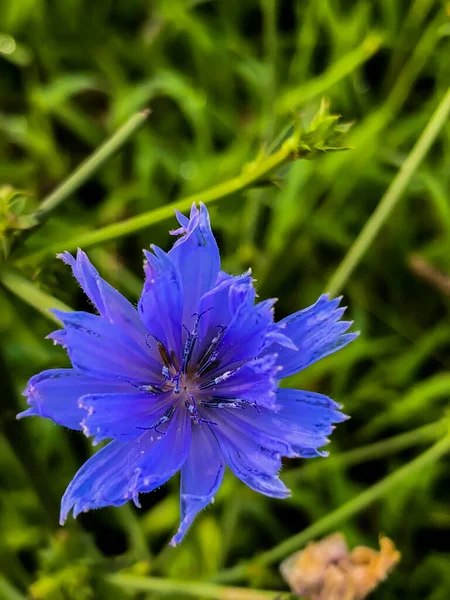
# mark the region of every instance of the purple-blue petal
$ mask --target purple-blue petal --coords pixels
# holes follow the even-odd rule
[[[222,422],[220,427],[216,427],[214,431],[225,459],[232,472],[248,486],[252,489],[265,495],[278,498],[285,498],[290,495],[290,491],[278,477],[278,473],[281,467],[281,454],[272,448],[265,447],[247,435],[243,435],[241,429],[227,426]]]
[[[140,316],[147,330],[152,338],[147,340],[150,346],[156,347],[155,338],[163,343],[169,353],[172,351],[181,359],[182,347],[183,291],[181,277],[178,267],[169,255],[156,246],[152,246],[154,254],[144,250],[146,259],[145,268],[146,277],[142,294],[138,306]]]
[[[156,438],[159,429],[155,425],[160,417],[166,412],[173,403],[173,399],[170,393],[154,394],[136,390],[130,393],[90,393],[81,397],[77,402],[82,411],[82,420],[81,425],[86,436],[93,436],[95,444],[106,439],[116,439],[120,440],[133,439],[141,435],[145,430],[153,430]]]
[[[298,455],[304,458],[315,456],[323,456],[328,453],[318,450],[328,443],[328,437],[334,429],[335,424],[347,420],[347,416],[342,413],[338,404],[325,395],[313,392],[287,388],[280,388],[277,392],[277,404],[279,408],[270,420],[273,428],[284,432],[284,439],[288,441]]]
[[[117,325],[128,335],[141,345],[144,346],[147,332],[139,317],[137,310],[126,298],[100,276],[98,272],[93,266],[84,252],[78,249],[76,259],[68,252],[58,255],[65,263],[71,266],[73,274],[80,284],[82,288],[103,318]]]
[[[273,326],[273,311],[274,299],[254,304],[256,293],[253,287],[238,284],[231,289],[230,304],[235,311],[233,316],[223,335],[221,346],[221,351],[218,357],[222,367],[243,361],[250,360],[260,355],[270,342],[268,336]]]
[[[83,375],[72,369],[53,369],[41,372],[30,379],[24,393],[30,406],[27,410],[19,414],[18,419],[27,416],[39,416],[49,418],[58,424],[76,430],[82,429],[81,424],[86,412],[81,410],[78,404],[79,399],[87,393],[109,393],[120,392],[125,393],[133,388],[125,382],[96,379]]]
[[[86,312],[72,312],[68,313],[57,310],[52,311],[64,325],[64,345],[74,368],[82,374],[95,378],[117,381],[129,381],[137,383],[146,383],[157,380],[161,377],[161,366],[134,340],[125,333],[122,329],[100,317]]]
[[[276,343],[269,348],[268,352],[277,352],[279,356],[279,363],[283,368],[279,376],[283,378],[299,372],[315,362],[345,346],[357,337],[358,333],[345,333],[353,322],[340,321],[345,309],[339,307],[340,298],[330,300],[328,294],[323,294],[315,304],[289,316],[281,321],[282,333],[292,340],[298,350],[293,350]]]
[[[182,231],[184,235],[176,241],[169,254],[178,268],[182,278],[184,294],[184,303],[183,322],[190,329],[198,309],[200,298],[215,285],[220,267],[220,259],[219,250],[211,229],[209,215],[205,205],[201,203],[199,210],[193,203],[189,221],[177,214],[181,227],[177,232]]]
[[[206,426],[192,428],[192,436],[189,454],[181,470],[181,489],[180,506],[181,520],[179,528],[176,534],[172,539],[170,544],[174,546],[180,543],[198,513],[214,500],[214,496],[220,487],[223,478],[225,463],[219,446],[211,430]]]
[[[100,280],[104,283],[96,269],[92,265],[87,256],[81,249],[77,249],[76,259],[67,251],[57,255],[63,262],[71,267],[73,275],[77,280],[81,287],[101,316],[108,319],[108,309],[101,294],[99,284]]]
[[[328,437],[332,432],[335,424],[348,419],[339,410],[339,405],[323,394],[293,389],[283,388],[277,390],[276,397],[276,410],[258,409],[247,407],[243,410],[226,409],[227,415],[226,419],[240,422],[243,435],[249,436],[256,441],[260,440],[262,446],[271,447],[268,440],[277,440],[286,447],[281,446],[279,452],[284,456],[308,458],[314,456],[325,456],[326,452],[320,450],[328,441]],[[209,413],[215,414],[210,409]]]
[[[112,441],[93,456],[81,467],[68,487],[62,499],[60,521],[62,525],[72,509],[74,516],[92,509],[108,506],[120,506],[132,499],[139,507],[138,494],[145,492],[150,492],[166,482],[179,470],[185,461],[189,451],[190,439],[190,418],[186,410],[177,410],[167,428],[165,434],[155,436],[153,431],[144,432],[140,437],[126,441]]]
[[[263,448],[277,457],[296,457],[297,455],[292,448],[290,442],[286,439],[283,431],[273,425],[273,411],[257,409],[249,406],[245,406],[241,409],[237,408],[223,408],[218,411],[211,409],[205,409],[205,416],[209,419],[213,420],[223,429],[228,431],[230,435],[251,440],[257,446]]]
[[[239,276],[232,276],[220,271],[214,287],[203,295],[199,302],[198,311],[201,316],[198,327],[199,335],[199,340],[197,345],[195,354],[196,358],[201,356],[220,329],[224,330],[229,324],[234,314],[231,310],[229,298],[235,287],[243,285],[249,288],[252,284],[252,279],[249,271]]]
[[[279,371],[276,355],[267,355],[263,357],[249,361],[242,366],[224,373],[216,376],[211,381],[215,384],[205,388],[204,393],[219,398],[237,398],[255,405],[259,407],[274,408],[276,403],[276,391],[278,384],[277,376]]]

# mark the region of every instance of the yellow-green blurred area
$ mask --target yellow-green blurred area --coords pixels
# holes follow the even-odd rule
[[[323,96],[330,100],[330,112],[354,124],[345,138],[346,152],[318,150],[308,159],[289,160],[256,183],[214,200],[209,210],[226,272],[238,274],[252,266],[260,298],[277,297],[276,315],[281,318],[317,300],[403,165],[450,85],[450,3],[438,0],[121,0],[0,0],[0,331],[3,362],[0,368],[0,600],[40,599],[60,600],[184,598],[183,589],[170,587],[171,580],[220,582],[286,592],[277,567],[283,551],[262,562],[255,559],[306,529],[299,545],[335,530],[344,531],[350,544],[376,546],[380,532],[392,538],[403,556],[399,567],[372,595],[373,599],[444,600],[450,599],[450,464],[444,451],[417,458],[446,436],[445,418],[450,391],[450,124],[444,119],[427,155],[408,177],[403,193],[339,290],[361,337],[349,347],[291,379],[291,385],[328,394],[342,404],[350,418],[333,432],[329,459],[286,460],[283,477],[294,493],[286,502],[262,497],[228,474],[214,504],[201,513],[182,545],[174,549],[166,545],[178,526],[178,478],[143,498],[141,511],[132,506],[96,511],[58,527],[58,502],[71,478],[92,451],[86,438],[43,419],[15,422],[14,413],[26,407],[21,394],[29,377],[44,369],[68,366],[64,351],[43,338],[55,328],[45,311],[57,301],[80,310],[91,310],[67,267],[55,258],[56,252],[75,248],[87,235],[141,214],[150,215],[146,225],[87,244],[86,251],[103,276],[136,303],[142,280],[142,249],[153,243],[169,249],[175,218],[153,218],[150,212],[248,172],[280,147],[281,141],[318,111]],[[43,226],[10,249],[7,237],[12,230],[26,229],[39,203],[128,119],[148,106],[153,114],[113,157],[54,209]],[[140,590],[110,575],[120,572],[139,578],[161,577],[170,586]],[[223,588],[187,590],[193,598],[231,598]],[[253,561],[243,578],[228,570],[247,560]]]

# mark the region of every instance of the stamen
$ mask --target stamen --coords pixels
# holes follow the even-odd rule
[[[166,432],[158,430],[158,427],[163,424],[169,421],[175,410],[175,405],[171,405],[162,416],[149,427],[137,427],[137,429],[140,429],[149,430],[153,429],[159,434],[165,435]]]
[[[214,337],[211,342],[209,346],[205,352],[199,364],[199,368],[197,372],[197,376],[202,376],[206,371],[212,367],[217,365],[216,359],[217,359],[220,343],[226,328],[221,325],[217,326],[220,330]]]
[[[192,355],[192,354],[196,340],[194,333],[188,332],[183,352],[181,372],[186,375],[189,361]]]
[[[166,348],[162,342],[152,334],[148,333],[146,337],[146,343],[149,348],[151,348],[148,342],[148,338],[151,337],[156,341],[158,350],[159,353],[164,365],[169,368],[174,366],[171,358]]]
[[[217,423],[213,421],[207,420],[199,416],[195,399],[193,395],[189,395],[189,400],[185,400],[185,405],[187,409],[190,413],[193,420],[196,424],[201,425],[199,424],[217,425]]]
[[[260,412],[260,407],[256,403],[252,402],[239,398],[230,398],[212,397],[208,400],[201,401],[201,406],[212,408],[228,408],[245,410],[246,406],[249,406],[253,408],[258,412]]]
[[[137,383],[122,377],[120,377],[119,380],[129,384],[140,391],[147,392],[151,392],[156,394],[163,393],[168,390],[164,390],[161,386],[165,383],[166,380],[160,383],[139,384]]]
[[[179,394],[180,392],[180,375],[179,373],[173,377],[172,380],[175,384],[174,390],[173,390],[175,394]]]
[[[225,381],[239,371],[241,367],[237,367],[237,368],[227,371],[222,374],[203,383],[199,385],[199,390],[204,390],[215,386]]]
[[[212,408],[228,408],[245,409],[241,402],[236,399],[212,398],[210,400],[206,400],[201,402],[201,406]]]
[[[191,316],[197,315],[192,332],[191,332],[183,325],[187,332],[187,336],[186,341],[184,346],[182,363],[181,370],[182,374],[186,374],[189,362],[192,356],[195,344],[198,337],[198,327],[201,317],[207,312],[212,309],[210,308],[200,313],[195,313]]]

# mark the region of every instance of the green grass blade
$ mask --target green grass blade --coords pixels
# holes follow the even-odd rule
[[[281,114],[286,114],[312,99],[323,94],[332,86],[344,78],[351,73],[375,54],[381,48],[383,37],[376,33],[371,33],[366,38],[361,45],[344,56],[328,68],[326,72],[302,85],[302,86],[287,91],[281,95],[276,103],[276,111]]]
[[[37,310],[47,318],[60,325],[60,321],[48,310],[55,308],[64,311],[71,311],[72,309],[62,302],[51,296],[42,290],[35,284],[24,277],[14,270],[5,268],[0,271],[0,283],[11,292],[25,302]]]
[[[79,247],[85,248],[132,234],[145,228],[159,223],[172,217],[175,209],[182,211],[188,211],[193,203],[200,203],[211,204],[243,190],[253,185],[290,159],[292,154],[296,148],[296,140],[294,136],[286,141],[277,152],[261,160],[247,165],[239,175],[227,181],[216,185],[201,192],[196,193],[166,205],[120,222],[112,224],[94,231],[90,231],[72,238],[64,242],[59,242],[48,246],[42,250],[30,256],[20,260],[17,264],[31,263],[36,264],[48,256],[64,250],[72,251]]]
[[[380,230],[399,201],[418,167],[426,155],[447,120],[450,110],[450,87],[433,114],[419,139],[404,162],[379,204],[326,286],[326,290],[333,296],[340,292],[378,234]]]

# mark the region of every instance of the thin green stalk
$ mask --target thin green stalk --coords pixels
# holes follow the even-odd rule
[[[426,155],[447,120],[450,110],[450,88],[448,88],[443,98],[433,114],[427,125],[375,210],[369,219],[328,283],[326,289],[333,297],[342,289],[372,243],[394,208],[397,204],[418,167]]]
[[[106,581],[127,590],[138,592],[157,592],[168,595],[173,598],[183,596],[197,598],[206,598],[214,600],[262,600],[266,599],[273,600],[276,598],[281,600],[282,596],[279,591],[258,590],[245,588],[233,587],[226,587],[206,582],[199,582],[151,577],[142,577],[124,574],[114,574],[106,577]]]
[[[267,85],[263,100],[265,127],[265,139],[271,139],[274,125],[274,117],[273,106],[276,98],[277,86],[277,16],[278,8],[276,0],[261,0],[261,9],[263,17],[263,33],[265,60],[266,69],[268,70],[268,78]]]
[[[82,185],[130,139],[143,125],[151,113],[149,109],[143,111],[134,115],[89,157],[66,179],[52,192],[45,198],[43,199],[38,208],[33,215],[35,224],[32,228],[23,231],[15,237],[11,248],[11,252],[15,250],[18,246],[22,242],[39,228],[47,219],[53,210],[55,210],[63,201],[71,195]]]
[[[285,92],[279,98],[275,105],[277,113],[286,114],[315,97],[320,96],[332,86],[351,73],[375,54],[380,48],[383,41],[382,37],[376,33],[371,33],[365,39],[360,46],[343,56],[329,67],[323,74],[303,84]]]
[[[303,477],[322,470],[330,470],[336,468],[345,468],[371,460],[382,458],[410,447],[416,445],[429,442],[441,437],[445,433],[447,426],[446,418],[432,423],[398,435],[339,454],[335,454],[324,460],[318,460],[309,462],[305,465],[298,468],[291,469],[284,474],[283,479],[288,486],[291,486]]]
[[[59,325],[62,323],[48,310],[54,308],[65,311],[71,311],[72,309],[62,302],[51,296],[42,290],[34,283],[28,280],[15,271],[7,268],[0,270],[0,282],[3,286],[41,313],[46,317]]]
[[[450,451],[450,433],[447,426],[447,435],[416,458],[383,479],[357,496],[317,521],[299,533],[287,539],[270,550],[261,554],[251,561],[239,564],[232,568],[221,572],[213,580],[218,582],[229,583],[244,580],[253,573],[257,573],[261,569],[279,561],[302,547],[309,541],[335,529],[344,521],[357,514],[379,499],[392,492],[404,479],[418,473],[428,466],[436,462]]]
[[[151,113],[151,111],[147,109],[133,116],[105,142],[88,158],[61,184],[42,201],[37,212],[38,217],[40,222],[46,219],[50,213],[62,202],[82,185],[106,162],[143,126]]]
[[[0,573],[0,600],[26,600],[26,597],[24,596],[9,583],[6,578],[4,578]]]
[[[8,577],[8,581],[15,586],[21,591],[26,591],[32,580],[30,573],[26,569],[20,560],[16,551],[5,541],[0,549],[0,573],[5,573]]]
[[[294,135],[285,142],[278,151],[262,159],[247,165],[238,176],[200,192],[191,195],[166,205],[105,227],[78,235],[70,239],[52,244],[34,254],[17,261],[17,264],[36,264],[48,256],[64,250],[74,250],[78,247],[84,248],[116,239],[136,232],[150,226],[161,222],[172,217],[175,209],[182,211],[188,211],[193,203],[200,203],[211,204],[235,193],[242,191],[267,176],[270,172],[279,167],[291,159],[297,148],[297,137]]]

